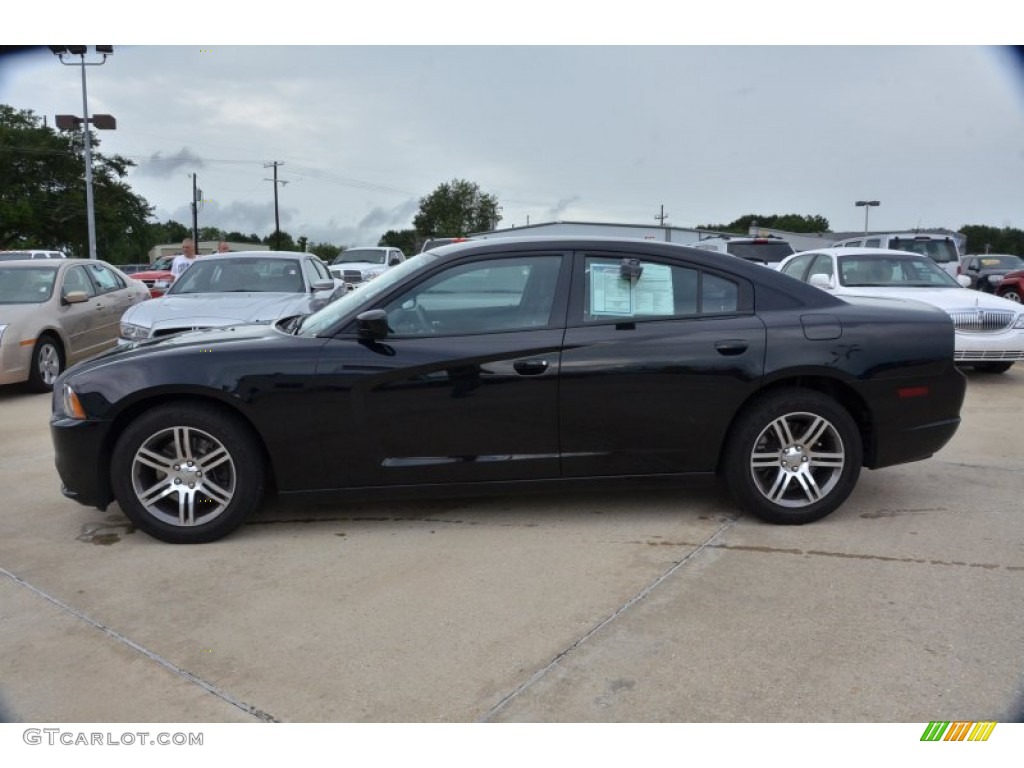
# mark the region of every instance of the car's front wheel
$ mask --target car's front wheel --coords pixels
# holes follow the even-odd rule
[[[64,368],[64,354],[60,344],[54,337],[48,334],[44,334],[39,338],[34,347],[31,360],[28,382],[29,388],[35,391],[41,392],[52,391],[54,383]]]
[[[998,293],[1001,297],[1017,303],[1023,302],[1020,289],[1010,288]]]
[[[235,531],[258,506],[264,489],[264,464],[261,451],[251,430],[232,413],[208,404],[172,403],[155,408],[136,418],[125,430],[116,443],[111,462],[112,483],[120,508],[136,526],[156,538],[172,543],[201,543],[215,540]]]
[[[834,399],[812,390],[786,389],[768,394],[746,408],[737,419],[726,446],[720,473],[740,506],[765,521],[778,524],[804,524],[820,519],[838,508],[852,492],[861,469],[863,451],[859,429],[850,414]]]

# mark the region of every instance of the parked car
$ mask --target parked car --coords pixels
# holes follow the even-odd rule
[[[148,289],[152,298],[159,298],[165,294],[175,279],[170,269],[174,256],[166,256],[157,260],[147,269],[132,274],[133,278],[144,283]]]
[[[794,249],[789,242],[775,236],[763,237],[721,236],[704,238],[692,245],[697,248],[731,255],[777,269],[780,262],[785,258],[794,253]]]
[[[989,293],[995,293],[1004,276],[1013,271],[1024,268],[1024,260],[1015,255],[993,254],[965,256],[961,261],[960,274],[966,275],[971,282],[968,287]]]
[[[400,249],[391,247],[358,247],[344,250],[332,261],[329,268],[332,275],[345,281],[350,288],[354,288],[378,276],[388,269],[405,261],[405,255]]]
[[[956,240],[951,236],[933,233],[907,232],[898,232],[894,233],[871,233],[834,242],[831,247],[868,248],[898,250],[925,255],[937,263],[952,277],[956,277],[960,264],[961,254]]]
[[[31,259],[62,259],[67,257],[64,252],[57,250],[41,250],[29,249],[27,250],[16,250],[0,251],[0,261],[9,261]]]
[[[122,312],[148,298],[145,288],[105,262],[94,260],[64,259],[32,259],[0,262],[0,384],[27,382],[31,389],[47,391],[65,367],[116,345]]]
[[[149,301],[126,312],[121,321],[121,345],[126,346],[142,340],[203,328],[217,328],[248,323],[268,323],[280,318],[313,312],[344,293],[346,289],[344,281],[333,278],[320,260],[312,254],[292,252],[256,251],[201,256],[174,282],[163,297]]]
[[[927,458],[942,447],[957,429],[966,380],[953,363],[953,327],[948,315],[926,305],[865,300],[855,305],[755,264],[669,243],[619,239],[526,237],[478,241],[419,254],[311,315],[261,325],[184,333],[115,352],[71,370],[57,382],[51,421],[57,466],[67,497],[101,509],[114,500],[137,527],[166,542],[200,542],[218,539],[240,526],[268,490],[294,498],[354,499],[500,493],[526,489],[622,487],[721,475],[742,508],[772,523],[802,524],[830,514],[849,496],[861,470]],[[213,261],[205,256],[186,273],[183,283]]]
[[[1006,299],[971,291],[950,276],[930,258],[894,250],[840,247],[799,253],[786,260],[779,268],[783,273],[812,284],[842,298],[854,296],[875,296],[893,299],[909,299],[934,305],[948,313],[956,327],[955,360],[985,372],[1004,373],[1017,361],[1024,360],[1024,310]]]
[[[1021,304],[1024,297],[1024,268],[1005,274],[995,290],[996,295],[1016,303]]]

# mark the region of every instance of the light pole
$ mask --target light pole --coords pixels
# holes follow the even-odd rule
[[[870,207],[876,207],[880,205],[880,202],[876,200],[868,201],[861,200],[855,202],[855,206],[865,208],[865,216],[864,233],[867,234],[869,230],[868,225],[868,218]]]
[[[56,115],[57,128],[62,130],[73,129],[81,122],[83,133],[85,164],[86,199],[89,259],[97,259],[92,170],[91,139],[88,123],[93,123],[97,129],[116,129],[116,121],[111,115],[95,115],[89,118],[87,99],[86,76],[86,66],[101,66],[113,52],[113,46],[98,46],[95,47],[96,53],[102,56],[102,60],[95,62],[87,62],[85,58],[88,46],[49,46],[50,50],[57,56],[62,64],[69,66],[81,66],[83,105],[83,118],[70,115]],[[79,62],[65,61],[65,57],[79,56]]]

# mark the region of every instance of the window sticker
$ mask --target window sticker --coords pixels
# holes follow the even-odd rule
[[[620,263],[610,264],[592,264],[590,270],[590,315],[595,316],[671,315],[673,311],[672,273],[670,266],[644,263],[640,279],[633,281],[622,277]]]

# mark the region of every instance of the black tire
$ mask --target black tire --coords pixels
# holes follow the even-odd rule
[[[827,516],[846,500],[855,486],[862,465],[863,449],[859,429],[850,414],[832,398],[812,390],[786,389],[767,394],[747,407],[737,419],[726,446],[720,473],[741,508],[770,523],[792,525],[809,523]]]
[[[59,341],[53,336],[49,334],[43,334],[37,341],[33,350],[27,384],[32,391],[45,392],[52,391],[54,382],[64,369],[65,361],[63,349]]]
[[[1006,372],[1013,366],[1014,362],[1012,361],[1003,361],[999,362],[980,363],[974,364],[974,369],[979,372],[993,374],[1001,374]]]
[[[220,539],[238,528],[259,505],[264,489],[264,463],[257,439],[250,428],[229,411],[209,404],[173,403],[154,408],[135,419],[120,436],[113,451],[111,463],[111,480],[115,496],[123,512],[140,529],[160,540],[172,543],[203,543]]]

